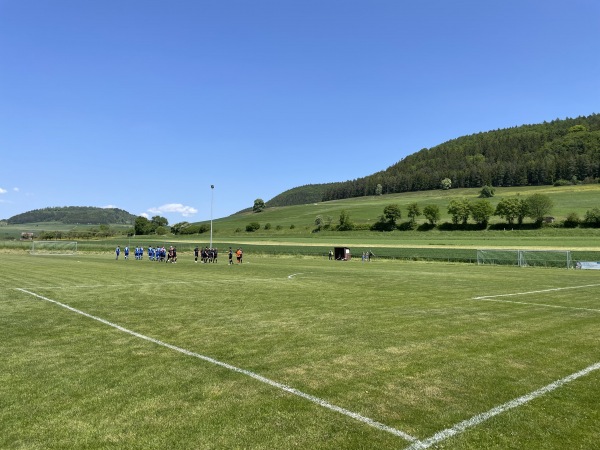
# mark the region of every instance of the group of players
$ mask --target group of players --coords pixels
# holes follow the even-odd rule
[[[166,262],[177,263],[177,252],[176,247],[170,246],[168,250],[163,246],[154,248],[150,245],[147,250],[148,259],[151,261]],[[144,255],[144,248],[140,246],[134,249],[134,258],[137,260],[142,260]],[[123,251],[125,261],[129,259],[130,249],[127,245]],[[120,246],[117,246],[115,252],[117,261],[118,260],[121,252]]]
[[[201,263],[217,263],[218,259],[218,248],[211,248],[207,247],[200,249],[197,245],[194,250],[194,261],[196,264],[200,258]]]
[[[150,245],[147,250],[148,259],[151,261],[166,262],[177,263],[177,252],[176,247],[170,246],[168,250],[163,246],[154,248]],[[201,263],[217,263],[218,259],[218,249],[207,247],[200,249],[197,245],[194,250],[194,261],[196,264],[200,258]],[[144,248],[141,246],[134,248],[134,256],[136,260],[142,260],[144,256]],[[238,248],[235,253],[237,263],[243,263],[243,252],[241,248]],[[234,253],[231,247],[229,247],[228,254],[228,264],[233,264],[233,257]],[[127,245],[123,250],[125,260],[129,259],[130,250]],[[120,246],[117,246],[115,252],[117,261],[121,252]]]

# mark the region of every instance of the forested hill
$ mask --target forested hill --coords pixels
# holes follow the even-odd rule
[[[269,200],[267,204],[268,207],[279,206],[288,206],[292,205],[313,203],[322,201],[325,194],[326,190],[336,183],[330,183],[328,184],[316,184],[300,186],[286,191]]]
[[[446,142],[430,149],[423,149],[405,158],[384,171],[358,179],[334,184],[325,191],[323,201],[376,194],[379,183],[383,194],[438,189],[442,179],[449,178],[453,188],[462,187],[540,185],[550,185],[559,180],[597,182],[600,175],[600,113],[573,119],[556,120],[535,125],[528,125],[480,133],[462,137]]]
[[[73,207],[51,207],[40,209],[30,211],[13,216],[7,220],[8,224],[36,223],[37,222],[59,222],[67,224],[133,224],[136,217],[126,211],[116,208],[82,207]]]
[[[453,188],[464,187],[536,185],[550,185],[560,180],[584,182],[597,182],[600,175],[600,113],[584,117],[560,119],[549,122],[484,132],[458,138],[428,149],[423,149],[410,155],[383,171],[357,179],[343,182],[304,186],[287,191],[267,202],[267,206],[281,206],[372,195],[438,189],[442,180],[448,178]]]

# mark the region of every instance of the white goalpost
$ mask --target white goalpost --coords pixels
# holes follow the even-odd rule
[[[573,268],[573,263],[570,250],[512,250],[490,249],[479,249],[477,252],[477,261],[478,265],[488,264],[497,265],[516,265],[522,267],[533,266],[544,267]]]
[[[75,255],[77,252],[77,241],[33,241],[32,246],[30,252],[31,255]]]

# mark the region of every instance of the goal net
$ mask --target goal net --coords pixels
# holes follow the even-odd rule
[[[571,251],[565,250],[477,250],[477,261],[478,265],[488,264],[501,265],[517,265],[521,267],[532,266],[567,268],[573,268],[573,263],[571,255]]]
[[[77,253],[77,242],[73,241],[33,241],[31,249],[29,254],[36,255],[73,255]]]

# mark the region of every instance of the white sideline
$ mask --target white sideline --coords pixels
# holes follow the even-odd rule
[[[600,309],[585,308],[579,307],[573,307],[557,305],[544,304],[529,302],[525,302],[506,300],[497,299],[489,298],[474,298],[474,300],[488,301],[505,303],[509,303],[526,305],[530,305],[542,307],[559,308],[563,309],[576,310],[590,311],[595,312],[600,312]]]
[[[341,407],[332,404],[324,400],[291,387],[267,378],[255,373],[203,355],[161,341],[125,328],[121,326],[54,300],[48,298],[22,288],[16,288],[16,290],[55,304],[76,313],[97,321],[133,336],[190,356],[203,360],[210,363],[227,369],[250,377],[271,386],[300,397],[328,409],[344,415],[375,428],[392,434],[412,443],[419,443],[418,439],[406,433]]]
[[[438,443],[463,432],[469,428],[473,427],[495,416],[522,405],[547,393],[557,389],[565,384],[575,380],[592,372],[600,369],[600,361],[582,370],[547,385],[539,389],[521,397],[512,400],[499,406],[493,408],[488,411],[461,422],[452,427],[439,432],[427,439],[415,442],[405,450],[417,450],[426,449]]]
[[[553,288],[541,290],[512,293],[492,295],[476,297],[472,298],[475,300],[479,300],[495,298],[502,297],[516,296],[533,294],[540,293],[551,292],[565,290],[579,289],[591,287],[596,287],[600,286],[600,284],[593,284],[587,285],[576,286],[557,288]]]

